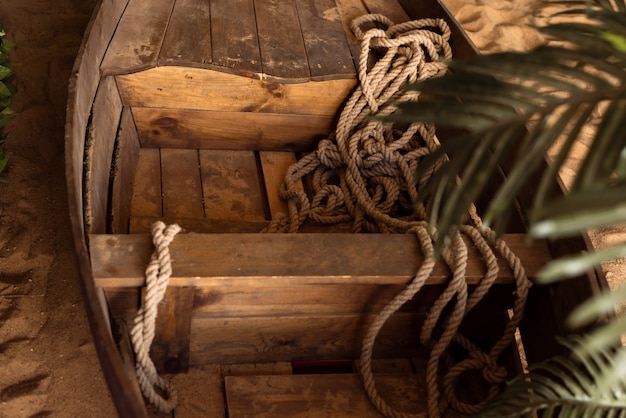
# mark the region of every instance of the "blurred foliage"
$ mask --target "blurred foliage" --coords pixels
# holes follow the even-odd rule
[[[13,78],[13,70],[7,55],[16,45],[6,40],[4,28],[0,25],[0,134],[13,115],[10,106],[11,97],[15,94],[15,89],[11,82]],[[5,149],[6,134],[0,135],[0,182],[8,182],[6,172],[5,172],[9,158],[8,154]]]

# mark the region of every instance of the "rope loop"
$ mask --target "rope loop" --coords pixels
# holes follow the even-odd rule
[[[169,247],[175,236],[182,229],[176,224],[165,227],[164,222],[158,221],[152,225],[153,244],[155,248],[145,272],[146,278],[146,290],[144,302],[134,319],[134,324],[130,332],[131,340],[136,356],[136,373],[139,385],[144,395],[160,412],[169,413],[176,407],[178,398],[177,392],[170,382],[158,375],[156,368],[149,355],[150,348],[155,335],[155,324],[158,305],[166,291],[172,271]]]

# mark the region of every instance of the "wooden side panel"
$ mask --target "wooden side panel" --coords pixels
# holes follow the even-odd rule
[[[212,48],[210,2],[205,0],[176,0],[159,55],[158,60],[160,65],[176,64],[176,65],[201,67],[206,64],[211,62]]]
[[[165,297],[159,305],[155,326],[155,338],[150,350],[156,366],[160,373],[177,373],[186,372],[189,367],[189,344],[193,297],[194,291],[192,287],[176,287],[167,289]]]
[[[342,27],[341,17],[338,13],[335,0],[296,0],[300,25],[302,32],[307,55],[310,75],[312,80],[322,80],[331,78],[348,78],[355,77],[356,73],[350,50],[346,41],[346,36]]]
[[[165,29],[168,23],[172,10],[174,0],[130,0],[112,39],[101,66],[102,73],[106,75],[132,72],[156,66],[158,56],[162,43]]]
[[[127,374],[111,334],[100,296],[101,290],[96,288],[92,279],[84,233],[82,184],[84,146],[87,125],[93,100],[100,80],[99,65],[126,4],[126,0],[97,2],[92,19],[87,27],[69,83],[67,114],[65,156],[70,219],[77,257],[79,271],[83,284],[86,310],[94,341],[98,341],[96,347],[102,371],[118,413],[120,417],[129,418],[147,417],[143,399],[136,389],[137,385],[134,377]]]
[[[276,150],[309,151],[316,148],[319,139],[327,136],[334,126],[335,116],[330,116],[264,113],[211,111],[133,107],[142,147],[213,149],[234,150],[238,149],[249,150]]]
[[[225,379],[228,414],[229,418],[257,417],[262,418],[327,417],[381,418],[381,416],[369,400],[359,376],[354,374],[313,375],[229,377]],[[376,386],[382,396],[391,406],[400,411],[415,413],[426,410],[425,381],[416,375],[408,374],[406,375],[381,375],[376,377]]]
[[[322,315],[360,315],[366,313],[378,313],[399,293],[405,288],[405,284],[391,284],[349,283],[349,279],[343,283],[299,283],[292,281],[285,284],[269,280],[258,280],[256,284],[246,283],[231,283],[216,285],[208,285],[197,288],[194,298],[194,313],[205,318],[238,318],[259,316],[287,316],[300,315],[304,317]],[[442,286],[431,285],[421,290],[419,295],[402,307],[402,311],[422,312],[424,315],[442,290]],[[511,302],[500,294],[500,310],[504,309]],[[511,287],[505,286],[504,292],[511,292]]]
[[[272,219],[277,212],[288,214],[288,207],[286,202],[279,197],[279,190],[289,167],[297,162],[295,154],[290,152],[259,152],[263,177],[269,209]],[[299,181],[300,190],[304,191],[304,186]]]
[[[125,105],[149,107],[244,112],[283,113],[335,116],[346,98],[352,91],[356,84],[355,79],[321,81],[296,84],[283,84],[253,79],[211,70],[177,67],[159,67],[132,74],[116,76]]]
[[[265,212],[261,190],[261,184],[257,167],[256,158],[253,152],[213,150],[200,150],[200,159],[205,212],[208,219],[260,221],[265,220]]]
[[[156,149],[140,149],[133,191],[133,195],[131,207],[131,217],[140,216],[161,217],[163,214],[162,204],[161,169],[160,150]]]
[[[346,315],[269,316],[265,317],[225,318],[211,318],[195,317],[192,321],[190,353],[190,364],[196,364],[289,361],[296,361],[316,359],[325,360],[354,359],[359,357],[361,345],[369,324],[375,315]],[[389,357],[394,358],[414,355],[419,343],[419,330],[426,315],[399,313],[390,318],[378,336],[374,351],[375,357]]]
[[[404,10],[404,8],[395,0],[363,0],[370,13],[379,14],[383,14],[395,23],[401,23],[410,19]],[[431,17],[426,15],[422,14],[418,17],[420,18]]]
[[[167,217],[177,217],[200,218],[204,218],[204,211],[202,201],[202,185],[200,177],[200,167],[197,150],[189,149],[161,149],[161,156],[162,193],[163,199],[163,215]]]
[[[459,23],[440,0],[421,0],[417,2],[413,0],[397,0],[402,6],[411,19],[416,19],[424,17],[441,18],[445,19],[448,23],[452,32],[450,41],[455,58],[466,59],[470,58],[478,54],[478,50],[468,36],[463,30]]]
[[[310,75],[307,58],[294,0],[255,0],[255,9],[263,72],[271,80],[278,80],[285,79],[293,81],[306,81],[310,79]]]
[[[122,113],[114,163],[113,181],[112,186],[110,216],[111,214],[110,226],[112,233],[127,233],[130,216],[133,188],[139,157],[139,144],[137,132],[130,109],[131,108],[125,107]]]
[[[85,166],[86,197],[85,202],[85,221],[88,233],[106,233],[107,209],[112,158],[122,109],[122,103],[114,79],[110,77],[105,77],[100,85],[94,101],[92,121],[86,153]]]
[[[253,0],[212,0],[211,5],[211,28],[213,39],[213,63],[233,71],[246,75],[259,78],[262,71],[261,59],[258,40],[257,29]]]

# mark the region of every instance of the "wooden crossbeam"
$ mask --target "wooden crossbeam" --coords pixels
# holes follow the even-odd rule
[[[399,284],[408,283],[424,261],[416,236],[409,234],[323,234],[318,233],[288,234],[178,234],[170,246],[173,274],[170,280],[170,286],[197,286],[236,283],[241,284],[248,280],[253,284],[262,279],[265,286],[272,282],[278,285],[301,284],[339,284],[344,283]],[[127,235],[91,235],[89,240],[93,273],[97,287],[135,287],[144,285],[144,271],[153,249],[149,234],[131,234]],[[504,239],[521,260],[530,278],[550,259],[547,244],[541,240],[528,246],[525,234],[505,234]],[[480,256],[470,244],[466,278],[468,284],[476,284],[485,274],[485,266]],[[450,278],[450,271],[443,262],[438,262],[426,284],[443,284]],[[505,261],[499,257],[500,269],[498,283],[511,283],[513,276]]]

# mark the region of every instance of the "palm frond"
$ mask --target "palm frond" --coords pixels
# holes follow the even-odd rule
[[[539,29],[544,33],[563,42],[562,46],[543,46],[527,53],[500,53],[450,63],[451,73],[441,78],[428,80],[406,87],[425,93],[426,99],[399,104],[399,111],[388,118],[404,122],[431,122],[456,129],[460,134],[446,141],[440,149],[421,165],[418,174],[430,173],[444,155],[450,156],[420,190],[420,200],[429,208],[430,220],[440,230],[447,230],[450,226],[464,222],[470,205],[480,197],[493,178],[499,175],[498,161],[506,160],[514,162],[506,180],[493,195],[483,214],[485,223],[492,225],[497,232],[503,232],[521,188],[532,185],[537,191],[529,216],[532,224],[571,215],[571,207],[579,207],[576,220],[577,227],[570,230],[555,229],[555,235],[576,233],[603,220],[591,219],[596,210],[589,198],[593,193],[607,198],[626,195],[626,136],[621,133],[626,131],[626,51],[617,47],[607,34],[626,39],[626,8],[623,1],[610,2],[598,0],[594,2],[572,0],[561,2],[586,12],[588,18],[584,23],[569,22],[552,24]],[[554,180],[565,163],[574,143],[584,135],[589,135],[589,151],[567,195],[560,198],[554,198]],[[562,144],[549,169],[538,173],[542,158],[559,140]],[[626,220],[626,212],[615,211],[606,221],[611,223]],[[598,123],[594,123],[599,113],[603,114]],[[537,228],[530,232],[547,231]]]
[[[496,398],[477,416],[482,418],[503,417],[521,417],[532,416],[532,413],[541,411],[543,418],[561,417],[565,418],[590,417],[626,417],[626,387],[621,379],[615,379],[615,371],[619,368],[626,357],[626,352],[624,348],[587,351],[581,350],[577,340],[563,342],[570,348],[579,348],[569,357],[556,357],[532,367],[528,374],[522,375],[510,382],[504,392]]]

